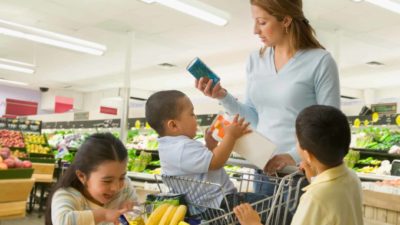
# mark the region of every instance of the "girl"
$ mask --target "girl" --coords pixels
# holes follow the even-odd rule
[[[61,178],[54,188],[53,192],[50,196],[48,202],[46,216],[46,225],[74,225],[119,224],[118,217],[133,207],[133,202],[136,201],[136,193],[129,180],[126,176],[127,160],[127,151],[122,142],[109,133],[98,133],[90,136],[81,146],[75,156],[75,160]]]

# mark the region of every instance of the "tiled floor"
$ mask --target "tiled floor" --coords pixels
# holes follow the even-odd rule
[[[44,219],[44,215],[40,218],[38,217],[38,213],[34,211],[30,214],[27,214],[25,218],[21,219],[10,220],[6,220],[0,221],[0,225],[38,225],[43,225],[45,224]]]

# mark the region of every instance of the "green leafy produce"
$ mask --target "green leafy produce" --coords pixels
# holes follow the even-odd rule
[[[354,167],[357,162],[358,162],[360,157],[360,153],[358,151],[350,150],[349,150],[348,154],[345,156],[343,160],[347,167],[352,168]]]
[[[388,151],[392,146],[400,143],[400,133],[394,131],[390,131],[388,128],[370,127],[369,127],[362,130],[358,133],[355,135],[356,139],[355,143],[357,148],[363,148],[372,150],[383,151]]]
[[[373,157],[369,157],[367,158],[358,160],[358,162],[356,163],[361,164],[368,165],[372,165],[376,166],[381,164],[381,160],[374,159]]]

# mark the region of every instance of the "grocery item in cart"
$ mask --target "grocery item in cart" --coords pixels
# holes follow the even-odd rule
[[[237,153],[260,169],[263,169],[267,162],[271,157],[275,151],[276,145],[267,138],[262,135],[256,131],[252,131],[251,133],[244,135],[236,141],[233,151]],[[224,136],[224,128],[232,122],[229,116],[220,114],[216,117],[214,121],[210,127],[210,131],[212,132],[212,136],[216,141],[221,141]]]

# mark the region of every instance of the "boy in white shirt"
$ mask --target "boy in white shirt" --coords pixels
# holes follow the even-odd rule
[[[207,133],[205,138],[206,142],[206,147],[200,142],[193,139],[196,135],[197,127],[196,117],[193,106],[190,100],[184,93],[174,90],[156,92],[148,98],[146,105],[146,119],[149,124],[159,135],[159,152],[162,174],[170,176],[181,176],[189,178],[193,180],[197,180],[220,184],[229,200],[237,191],[223,167],[229,157],[237,139],[251,131],[248,129],[249,123],[245,122],[236,115],[231,125],[224,127],[225,133],[223,140],[219,144],[211,137],[211,133]],[[211,189],[206,190],[199,190],[195,193],[191,193],[191,198],[195,198],[199,205],[209,206],[210,202],[218,202],[218,205],[211,205],[215,208],[220,208],[224,196],[221,193],[216,186]],[[253,202],[265,196],[254,194],[245,195],[245,202]],[[231,202],[228,207],[232,207]]]
[[[305,193],[301,197],[300,202],[291,224],[296,225],[362,225],[363,222],[360,180],[355,173],[346,167],[343,163],[343,159],[348,151],[351,137],[349,125],[346,116],[339,110],[331,106],[316,105],[305,108],[298,116],[296,122],[297,149],[302,159],[301,167],[305,172],[307,178],[311,184],[304,188]],[[242,204],[234,209],[235,214],[242,225],[261,225],[257,212],[253,210],[249,204]]]

